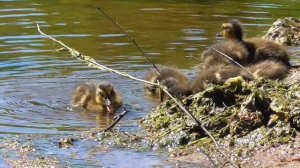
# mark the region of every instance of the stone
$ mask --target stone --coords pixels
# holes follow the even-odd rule
[[[264,37],[265,38],[276,42],[282,44],[289,46],[299,46],[300,44],[300,19],[295,18],[291,17],[286,17],[288,18],[280,19],[279,19],[275,22],[274,22],[272,26],[268,31]]]

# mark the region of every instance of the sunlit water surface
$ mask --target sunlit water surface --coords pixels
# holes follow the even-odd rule
[[[59,46],[39,35],[36,28],[36,24],[40,25],[43,31],[85,54],[93,57],[100,63],[114,69],[128,73],[142,79],[151,66],[138,50],[130,42],[125,35],[96,9],[100,1],[73,1],[69,0],[51,1],[29,1],[0,0],[0,126],[1,138],[21,134],[72,134],[92,129],[90,128],[102,129],[111,123],[113,116],[88,112],[81,109],[73,109],[71,105],[71,95],[77,84],[95,80],[111,82],[123,95],[124,103],[130,111],[118,126],[122,129],[128,131],[138,130],[137,121],[148,114],[159,103],[143,94],[143,84],[123,78],[117,75],[90,68],[84,64],[70,57],[68,53],[54,52]],[[300,14],[299,1],[271,1],[267,0],[259,1],[198,1],[194,0],[180,1],[152,1],[109,0],[101,2],[101,7],[116,19],[128,33],[132,35],[140,46],[155,64],[175,66],[187,73],[193,71],[198,62],[184,57],[188,55],[199,56],[206,47],[215,42],[215,35],[219,30],[222,22],[231,18],[238,18],[244,23],[247,36],[262,36],[276,19],[290,16],[299,18]],[[108,166],[111,162],[108,156],[101,158],[108,161],[103,165]],[[126,155],[126,151],[121,151],[119,155]]]

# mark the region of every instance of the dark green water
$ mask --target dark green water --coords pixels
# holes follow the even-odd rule
[[[111,121],[111,117],[72,109],[70,97],[77,83],[93,80],[104,80],[114,84],[122,94],[126,105],[130,106],[130,112],[119,125],[128,131],[137,130],[136,121],[148,114],[157,103],[144,95],[142,84],[121,77],[116,75],[92,69],[72,58],[66,53],[53,52],[58,46],[39,35],[36,29],[36,23],[40,24],[44,32],[55,37],[70,46],[87,55],[93,56],[98,62],[118,70],[126,72],[142,79],[145,73],[151,66],[128,40],[125,35],[103,16],[96,8],[100,1],[88,1],[54,0],[34,1],[0,0],[0,135],[4,137],[21,134],[73,134],[93,128],[105,128]],[[247,36],[263,36],[271,24],[279,18],[300,16],[300,8],[299,1],[268,0],[258,1],[227,1],[167,0],[162,2],[157,0],[148,1],[144,0],[137,1],[123,0],[102,0],[100,6],[117,20],[134,38],[155,64],[175,66],[188,72],[198,63],[184,57],[188,55],[199,56],[204,49],[215,41],[215,34],[219,32],[221,23],[229,18],[238,18],[244,23]]]

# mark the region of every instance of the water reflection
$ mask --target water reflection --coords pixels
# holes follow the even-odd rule
[[[111,122],[113,116],[91,113],[81,110],[71,108],[70,99],[76,84],[92,80],[104,80],[114,84],[123,95],[125,104],[131,106],[131,112],[119,123],[123,128],[129,130],[137,130],[136,121],[150,112],[151,109],[159,103],[143,94],[143,84],[128,80],[116,75],[92,69],[70,57],[67,53],[60,53],[53,51],[59,47],[38,34],[35,25],[39,23],[44,31],[63,42],[87,55],[91,55],[100,63],[107,65],[112,68],[126,72],[136,77],[143,78],[146,71],[152,67],[128,40],[125,34],[112,25],[95,7],[100,1],[78,1],[76,6],[73,1],[63,0],[54,2],[46,1],[36,3],[32,1],[2,1],[0,9],[0,127],[3,136],[24,133],[71,134],[92,128],[104,129]],[[299,17],[299,4],[295,1],[278,1],[270,3],[266,1],[185,1],[145,1],[111,0],[101,2],[102,7],[118,21],[128,33],[132,35],[155,64],[176,66],[188,72],[192,71],[197,62],[184,56],[191,55],[198,56],[205,48],[216,41],[215,35],[223,21],[233,17],[239,19],[245,24],[247,36],[263,35],[273,21],[284,16]]]

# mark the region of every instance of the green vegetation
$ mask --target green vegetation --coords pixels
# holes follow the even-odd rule
[[[300,128],[300,112],[299,108],[300,100],[300,83],[291,85],[276,81],[267,81],[263,80],[247,83],[242,78],[238,77],[229,79],[224,85],[214,85],[199,93],[184,100],[185,105],[193,114],[211,133],[216,139],[227,137],[234,139],[252,136],[248,140],[248,145],[262,145],[276,143],[286,143],[295,135],[295,131]],[[197,142],[201,142],[206,143],[208,138],[204,131],[199,127],[187,116],[176,107],[171,100],[163,103],[147,117],[141,121],[141,125],[148,130],[151,138],[158,146],[177,147]],[[233,140],[230,145],[235,145]]]

